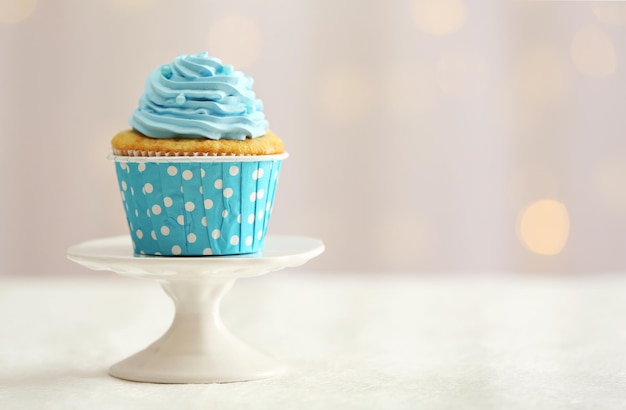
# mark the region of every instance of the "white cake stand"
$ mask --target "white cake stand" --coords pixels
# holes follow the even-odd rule
[[[66,253],[69,259],[94,270],[109,270],[125,275],[158,280],[175,305],[175,316],[170,328],[164,335],[145,349],[112,366],[109,371],[112,376],[131,381],[163,383],[214,383],[243,381],[267,378],[281,373],[284,369],[272,359],[255,350],[231,334],[221,320],[219,312],[222,298],[232,286],[236,279],[256,276],[289,267],[299,266],[322,253],[325,247],[320,240],[304,237],[282,236],[267,236],[262,253],[247,255],[199,257],[179,257],[137,256],[133,254],[130,236],[120,236],[89,241],[70,247]]]

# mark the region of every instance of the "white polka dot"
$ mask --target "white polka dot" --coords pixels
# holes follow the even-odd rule
[[[231,176],[236,176],[239,172],[239,168],[235,165],[234,165],[230,167],[229,172]]]
[[[206,227],[207,227],[207,220],[206,216],[204,217],[202,217],[201,222],[202,225]]]
[[[176,167],[172,165],[168,167],[167,170],[168,175],[173,176],[177,175],[178,171]]]
[[[166,207],[171,207],[173,205],[173,201],[171,197],[164,197],[163,202]]]
[[[134,188],[131,187],[131,195],[134,195]]]
[[[231,188],[226,188],[223,190],[223,194],[225,198],[229,198],[232,197],[233,193],[233,189]]]
[[[240,223],[241,223],[241,215],[240,213],[237,217],[237,222]]]
[[[222,187],[222,179],[217,179],[214,183],[214,187],[217,189],[221,189]]]
[[[222,214],[221,214],[223,218],[226,218],[228,215],[228,210],[224,209],[222,212]]]
[[[231,245],[237,245],[239,242],[239,236],[235,235],[233,235],[232,237],[231,235],[230,241]]]
[[[182,252],[182,250],[180,246],[178,245],[174,245],[171,249],[172,254],[176,255],[180,255]]]
[[[263,231],[261,230],[260,229],[257,233],[257,240],[260,240],[261,239],[263,235]]]
[[[266,211],[269,211],[271,204],[269,201],[266,203],[266,208],[265,206]]]
[[[158,256],[162,255],[162,253],[157,251],[158,252],[153,253],[157,256]],[[144,254],[143,251],[142,254]]]
[[[121,193],[121,197],[124,202],[126,201],[124,192],[120,191]]]
[[[137,208],[135,211],[135,215],[137,218],[139,214]]]
[[[121,185],[123,190],[126,191],[128,187],[126,182],[124,181],[122,181]]]
[[[204,193],[203,192],[203,187],[201,186],[200,185],[199,190],[200,194]]]
[[[264,211],[262,210],[260,210],[257,215],[257,218],[260,219],[258,220],[263,219],[264,215]]]
[[[250,196],[250,201],[252,202],[256,201],[257,194],[256,192],[252,192]]]
[[[264,196],[264,191],[265,190],[261,189],[257,192],[257,197],[258,199],[262,199]]]
[[[180,188],[180,192],[183,193],[184,193],[184,188],[182,185]]]
[[[146,164],[144,163],[139,163],[138,167],[138,171],[140,172],[144,172],[146,169]]]
[[[120,163],[120,168],[123,170],[127,170],[128,168],[127,164],[125,163]]]
[[[145,211],[147,212],[146,213],[147,217],[151,217],[151,214],[149,209]]]
[[[210,199],[205,199],[204,204],[204,208],[207,209],[207,210],[212,208],[213,206],[213,201]]]
[[[203,169],[201,169],[201,177],[204,178],[206,174],[205,170]]]
[[[253,237],[251,236],[247,236],[246,240],[245,241],[245,242],[247,246],[251,246],[251,245],[253,241]]]
[[[196,235],[193,233],[189,233],[187,236],[187,242],[191,243],[195,243],[197,238],[196,239]]]
[[[216,239],[220,238],[221,234],[221,231],[218,229],[214,229],[211,234],[211,235],[213,239]]]
[[[136,232],[136,236],[140,239],[144,238],[143,237],[143,233],[142,231],[138,229]]]
[[[213,253],[211,248],[205,248],[202,253],[204,254],[202,255],[212,255]]]
[[[186,171],[183,171],[182,176],[184,180],[188,180],[192,179],[193,175],[192,171],[188,170],[184,170]]]
[[[162,209],[161,208],[159,205],[156,204],[152,206],[152,212],[154,215],[158,215],[160,214]]]
[[[151,230],[151,236],[153,240],[156,240],[157,239],[156,234],[157,233],[153,230],[152,232]]]
[[[263,170],[262,168],[260,169],[254,170],[252,174],[252,178],[255,180],[261,178],[262,178],[263,174]]]
[[[195,208],[195,206],[193,202],[189,201],[185,203],[185,210],[189,212],[192,212]]]
[[[146,183],[143,188],[142,192],[145,193],[151,193],[153,192],[153,188],[152,184],[148,183]]]
[[[177,223],[181,225],[184,225],[184,217],[183,215],[179,215],[176,220],[177,220]]]
[[[247,220],[249,224],[252,224],[254,222],[255,218],[254,214],[251,214],[249,215]]]
[[[165,226],[162,226],[160,230],[161,234],[165,236],[168,236],[170,232],[170,231],[169,227]]]

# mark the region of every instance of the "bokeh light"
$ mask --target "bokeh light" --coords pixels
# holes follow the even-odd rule
[[[542,199],[534,202],[527,206],[521,213],[518,222],[518,233],[521,241],[532,252],[543,255],[554,255],[558,254],[562,251],[568,240],[570,224],[568,211],[564,204],[558,201],[551,199]]]
[[[594,190],[600,203],[609,211],[617,215],[626,216],[626,154],[615,154],[601,162],[597,167],[594,174]]]
[[[617,59],[615,49],[609,36],[599,27],[592,25],[586,25],[579,30],[575,35],[571,44],[571,54],[572,60],[577,69],[583,73],[593,77],[602,77],[612,74],[616,69]]]
[[[453,33],[462,27],[467,17],[467,10],[463,0],[413,0],[412,9],[414,20],[420,30],[428,34],[436,36],[443,36]]]
[[[556,49],[548,44],[536,44],[528,47],[518,53],[513,61],[514,66],[504,84],[497,87],[501,100],[497,108],[497,115],[511,131],[517,133],[540,124],[550,111],[550,106],[555,106],[562,101],[570,87],[570,76],[568,72],[568,66],[567,54]]]
[[[603,23],[610,24],[626,24],[626,2],[621,1],[592,1],[591,6],[592,10],[597,19]]]
[[[259,57],[263,44],[263,36],[261,30],[255,20],[248,16],[244,15],[233,14],[219,18],[215,23],[211,25],[208,36],[208,50],[209,54],[219,57],[224,63],[233,65],[237,70],[248,68]]]
[[[522,102],[528,105],[533,105],[538,104],[542,105],[556,100],[562,97],[568,88],[568,79],[566,63],[563,57],[553,48],[548,45],[537,45],[526,50],[520,55],[518,69],[516,76],[516,82],[515,93],[521,98]]]
[[[350,122],[357,121],[363,118],[366,114],[373,102],[372,82],[364,72],[355,67],[344,66],[333,69],[329,73],[322,77],[319,89],[319,96],[321,105],[324,111],[331,118],[340,122]]]
[[[477,95],[483,92],[486,88],[489,69],[487,65],[483,59],[475,53],[459,51],[452,51],[443,55],[437,66],[437,81],[439,86],[444,93],[450,96],[460,98],[466,98]]]
[[[0,0],[0,23],[4,23],[13,24],[22,22],[33,14],[37,7],[37,0]]]
[[[384,106],[390,116],[395,119],[410,118],[416,114],[426,114],[432,112],[437,105],[439,93],[435,81],[436,77],[434,67],[424,63],[410,63],[400,64],[390,64],[387,68],[389,69],[383,77],[385,84],[383,88],[385,105]]]

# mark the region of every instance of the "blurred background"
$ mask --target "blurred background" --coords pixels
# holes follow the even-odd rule
[[[626,120],[626,2],[510,2],[471,0],[320,1],[316,0],[187,0],[183,1],[149,0],[0,0],[0,137],[2,142],[0,218],[0,275],[54,275],[83,274],[85,269],[65,259],[66,247],[85,240],[128,233],[112,164],[106,160],[112,135],[127,126],[149,72],[177,55],[205,51],[255,78],[255,92],[264,102],[271,129],[283,138],[291,156],[284,164],[269,233],[315,236],[325,240],[327,252],[303,268],[328,273],[348,271],[377,273],[500,272],[575,274],[625,270],[626,266]]]

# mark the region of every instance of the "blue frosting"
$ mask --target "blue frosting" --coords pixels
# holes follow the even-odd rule
[[[178,56],[173,62],[157,68],[149,75],[137,109],[133,113],[129,121],[132,127],[146,136],[157,138],[198,138],[243,140],[247,137],[255,138],[264,135],[269,127],[263,111],[263,105],[252,90],[253,79],[234,69],[231,65],[223,65],[219,59],[210,57],[205,53]]]

